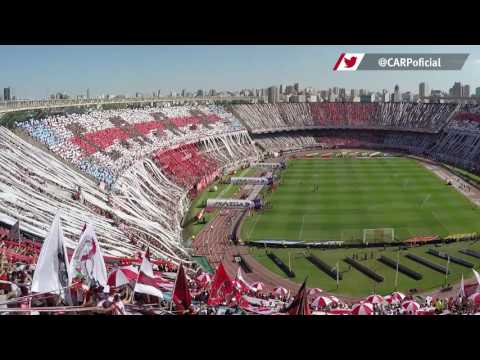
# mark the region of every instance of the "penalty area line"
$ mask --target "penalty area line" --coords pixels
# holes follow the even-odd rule
[[[303,231],[304,225],[305,213],[302,217],[302,223],[299,233],[299,241],[302,241]]]

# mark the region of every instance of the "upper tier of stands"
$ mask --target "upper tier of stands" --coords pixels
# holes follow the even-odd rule
[[[238,131],[244,129],[238,120],[232,115],[219,106],[184,106],[155,108],[91,111],[81,114],[74,114],[50,116],[42,119],[34,119],[16,124],[39,142],[44,144],[52,151],[98,181],[110,186],[117,180],[120,175],[136,161],[160,149],[165,149],[181,143],[187,143],[211,136]]]
[[[98,238],[107,254],[114,256],[131,256],[139,249],[149,246],[154,256],[175,262],[188,261],[189,256],[182,244],[182,234],[181,221],[189,206],[188,195],[192,185],[205,185],[227,166],[234,167],[256,159],[257,153],[246,131],[231,132],[202,139],[192,145],[181,145],[168,151],[170,156],[181,151],[184,157],[171,157],[180,163],[180,167],[174,160],[170,163],[177,173],[171,173],[148,158],[136,162],[121,175],[110,193],[103,192],[94,181],[72,169],[53,156],[30,144],[4,128],[0,126],[0,223],[11,225],[19,219],[22,232],[44,238],[57,211],[61,210],[67,247],[73,248],[85,223],[90,221],[95,225]],[[197,184],[178,182],[179,176],[200,180]]]
[[[480,105],[463,105],[459,110],[454,116],[452,121],[447,125],[446,130],[457,130],[471,132],[480,132]]]
[[[233,111],[252,132],[258,131],[313,127],[322,128],[348,128],[412,130],[417,131],[436,132],[440,130],[446,125],[452,114],[457,108],[456,104],[391,103],[325,103],[277,104],[259,104],[237,105],[232,107]]]

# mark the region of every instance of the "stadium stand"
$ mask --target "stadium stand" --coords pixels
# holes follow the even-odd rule
[[[310,127],[325,128],[348,128],[393,129],[414,130],[418,131],[437,132],[447,123],[450,117],[457,108],[457,104],[387,103],[326,103],[290,104],[280,104],[276,105],[270,104],[253,104],[233,106],[232,110],[250,131],[257,131],[306,128]]]
[[[45,118],[21,122],[17,126],[25,131],[35,139],[44,144],[53,152],[65,160],[72,163],[82,171],[108,186],[112,185],[125,169],[129,167],[136,161],[161,148],[169,148],[176,144],[195,141],[211,136],[243,129],[235,118],[219,107],[213,106],[196,107],[192,106],[180,106],[176,107],[91,111],[81,114],[56,115]]]
[[[468,105],[395,103],[375,104],[353,103],[310,103],[306,104],[253,104],[232,106],[232,114],[219,106],[182,106],[113,110],[51,115],[18,123],[18,129],[46,146],[56,157],[34,146],[5,128],[0,128],[0,248],[0,291],[9,299],[1,312],[47,307],[51,313],[80,312],[78,308],[69,308],[64,300],[32,299],[31,287],[35,264],[40,252],[40,243],[34,240],[44,238],[57,211],[61,209],[66,243],[70,257],[86,222],[93,222],[110,273],[118,270],[117,264],[137,266],[148,258],[142,254],[147,248],[151,252],[155,284],[170,296],[180,261],[187,268],[186,289],[192,296],[192,305],[187,308],[159,299],[158,309],[201,315],[233,313],[276,314],[290,312],[294,293],[285,293],[270,283],[264,290],[255,290],[248,277],[222,275],[219,267],[214,277],[228,285],[215,306],[210,301],[215,288],[191,260],[190,253],[182,243],[182,220],[190,205],[190,199],[215,179],[229,171],[259,159],[259,151],[276,152],[314,147],[322,149],[347,148],[396,149],[446,162],[478,173],[480,160],[480,107]],[[356,305],[330,297],[324,306],[310,296],[307,302],[311,311],[320,310],[322,314],[355,314],[359,312],[379,315],[444,314],[448,313],[471,314],[480,311],[480,300],[465,296],[459,300],[435,296],[414,304],[414,297],[393,295],[378,302],[367,299]],[[93,286],[86,290],[81,287],[71,289],[86,312],[120,314],[152,311],[142,306],[153,301],[148,295],[127,293],[126,288],[114,288],[107,299],[102,290]],[[199,236],[192,246],[210,259],[214,265],[221,265],[230,246],[227,235],[216,233],[209,246],[200,240],[208,235]],[[213,220],[217,232],[230,227],[235,212],[225,212]],[[20,242],[9,239],[10,228],[19,219],[23,236]],[[469,296],[480,288],[472,284]],[[252,131],[253,141],[246,129]]]

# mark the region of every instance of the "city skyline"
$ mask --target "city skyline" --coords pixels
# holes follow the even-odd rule
[[[302,89],[309,87],[320,90],[336,87],[349,89],[366,89],[375,92],[385,89],[391,92],[397,83],[401,92],[418,93],[419,83],[426,82],[431,90],[441,90],[447,92],[455,82],[470,85],[471,94],[480,84],[480,62],[480,46],[296,46],[244,46],[98,46],[0,46],[0,88],[11,87],[16,98],[45,98],[52,94],[66,93],[72,96],[85,94],[88,88],[91,98],[106,94],[133,95],[138,92],[148,95],[159,90],[166,96],[172,91],[179,93],[184,89],[194,93],[198,90],[237,91],[244,89],[255,89],[299,83]],[[333,65],[341,52],[465,52],[470,54],[462,71],[443,71],[439,73],[434,71],[384,71],[333,72]]]

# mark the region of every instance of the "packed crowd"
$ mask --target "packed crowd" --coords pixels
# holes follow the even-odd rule
[[[261,148],[275,152],[282,150],[296,150],[311,147],[316,147],[324,149],[337,148],[367,147],[373,149],[388,149],[405,151],[412,154],[426,157],[438,161],[447,163],[467,170],[474,173],[480,173],[480,131],[470,128],[470,123],[463,120],[453,119],[443,130],[436,134],[420,132],[406,132],[362,133],[357,133],[351,130],[333,133],[329,129],[329,136],[292,132],[277,134],[262,135],[260,136],[254,135],[254,140]]]
[[[310,146],[317,146],[318,144],[314,136],[299,136],[297,137],[284,135],[286,136],[276,136],[260,137],[255,139],[255,143],[261,148],[268,152],[278,152],[283,151],[296,150],[306,148]]]
[[[130,254],[142,246],[150,245],[155,256],[170,258],[177,262],[187,258],[187,252],[181,244],[182,236],[181,220],[188,208],[190,187],[194,184],[196,192],[216,178],[216,171],[233,168],[257,159],[257,153],[248,134],[233,116],[216,107],[200,108],[164,108],[162,116],[170,115],[159,122],[177,132],[174,141],[186,140],[186,143],[175,143],[168,149],[182,147],[195,148],[197,159],[209,159],[210,164],[215,163],[215,171],[199,178],[188,177],[189,182],[178,185],[177,178],[168,176],[148,157],[138,161],[124,171],[109,192],[89,177],[83,176],[56,158],[23,140],[5,128],[0,129],[0,219],[10,225],[21,219],[22,228],[40,237],[44,236],[48,225],[57,210],[61,208],[69,219],[65,229],[68,245],[73,247],[79,231],[87,218],[94,218],[101,241],[107,253],[118,256]],[[117,110],[113,112],[92,112],[102,120],[96,123],[91,119],[92,113],[60,115],[50,119],[54,125],[44,134],[67,127],[72,130],[75,125],[67,124],[66,119],[89,119],[90,123],[85,123],[83,134],[102,131],[101,126],[106,126],[103,120],[108,119],[123,131],[130,126],[118,117],[113,120],[111,116],[120,113],[133,124],[144,126],[139,131],[143,133],[147,131],[145,119],[151,114],[152,109],[144,110]],[[67,142],[60,145],[60,140],[55,136],[42,138],[53,146],[58,145],[73,152],[76,147]],[[182,128],[186,121],[195,121],[182,115],[188,110],[203,121],[192,125],[197,129]],[[205,172],[205,162],[190,162],[190,173],[201,174]],[[199,126],[204,126],[211,133],[220,133],[197,139]],[[97,142],[98,148],[108,145],[102,137],[88,138]],[[135,115],[139,115],[138,123],[133,123]],[[37,124],[37,119],[25,124]],[[131,155],[125,150],[124,159]],[[154,117],[159,119],[159,113],[154,113]],[[148,136],[154,136],[154,129]],[[112,165],[122,161],[117,159]],[[93,131],[87,132],[87,126]]]
[[[325,127],[359,127],[370,126],[371,120],[375,113],[376,109],[375,104],[347,103],[330,103],[327,102],[323,103],[311,103],[311,111],[314,125]]]
[[[303,134],[295,134],[289,133],[283,134],[271,134],[268,136],[259,136],[254,138],[256,144],[267,151],[274,152],[297,150],[310,147],[316,147],[322,149],[344,148],[367,147],[374,147],[381,143],[383,136],[378,134],[374,134],[366,132],[356,132],[346,133],[342,131],[336,131],[330,130],[327,134],[323,135],[313,134],[309,135]]]
[[[358,128],[411,130],[437,132],[445,125],[458,106],[454,104],[392,103],[334,103],[325,102],[321,103],[295,104],[259,104],[239,105],[233,106],[233,112],[243,121],[247,128],[253,131],[263,130],[294,129],[308,128],[313,126],[324,128]]]
[[[18,123],[17,126],[25,131],[36,140],[44,144],[54,153],[75,166],[98,181],[110,186],[115,182],[122,173],[136,161],[159,149],[169,148],[176,144],[197,141],[206,137],[244,130],[242,126],[234,116],[218,106],[179,106],[156,108],[110,110],[96,110],[83,113],[51,116],[39,119],[33,119]]]
[[[213,274],[206,273],[194,263],[184,267],[185,272],[180,273],[180,268],[172,263],[152,260],[146,253],[140,253],[138,259],[106,259],[108,275],[107,284],[102,284],[82,275],[73,278],[67,292],[32,292],[36,268],[35,264],[28,264],[10,259],[0,253],[0,315],[15,314],[38,315],[85,314],[121,315],[140,315],[170,314],[183,315],[284,315],[288,314],[337,315],[467,315],[478,314],[480,310],[480,284],[471,284],[460,289],[457,296],[441,297],[405,295],[399,292],[383,296],[377,294],[371,295],[354,303],[347,303],[334,296],[324,294],[320,288],[307,289],[303,294],[302,289],[296,294],[282,287],[267,289],[262,282],[250,283],[245,279],[240,267],[234,277],[227,275],[221,263]],[[151,288],[139,287],[146,264],[151,267],[152,277],[148,283]],[[308,308],[307,312],[297,309],[292,313],[293,305],[303,296]],[[184,285],[179,285],[184,280]]]
[[[206,154],[201,154],[196,144],[186,144],[174,149],[164,150],[158,151],[154,156],[154,160],[158,166],[162,169],[164,173],[171,176],[178,185],[188,189],[194,188],[195,193],[202,191],[207,185],[220,175],[219,165],[215,159],[211,158]]]

